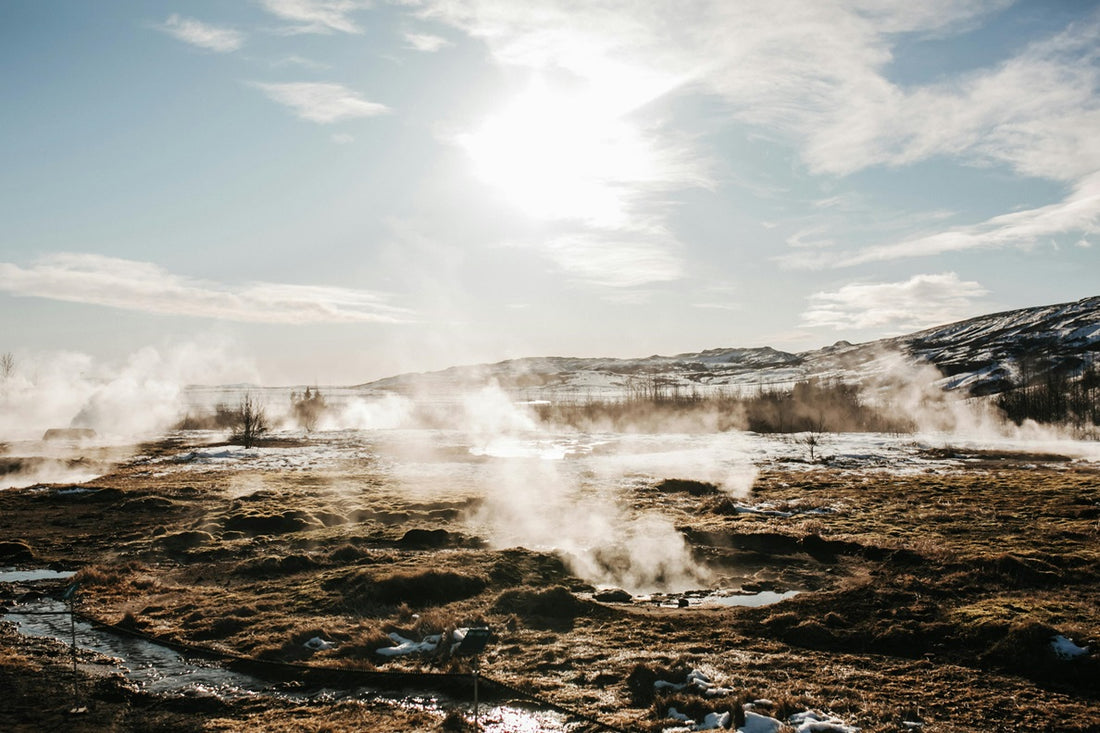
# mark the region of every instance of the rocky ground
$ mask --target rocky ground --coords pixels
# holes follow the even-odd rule
[[[368,465],[351,465],[342,474],[268,471],[243,477],[228,470],[150,470],[150,459],[183,453],[189,446],[168,442],[145,448],[142,459],[80,486],[56,485],[0,491],[0,566],[79,569],[81,609],[92,616],[150,635],[256,659],[362,670],[468,671],[468,662],[446,652],[382,657],[392,632],[415,641],[463,627],[488,625],[495,633],[481,663],[486,674],[623,730],[656,731],[675,727],[670,707],[701,721],[709,712],[729,712],[731,725],[743,725],[748,711],[785,721],[798,712],[816,709],[863,731],[1099,730],[1100,666],[1094,653],[1065,657],[1064,650],[1095,645],[1100,637],[1100,477],[1095,468],[1045,456],[973,454],[954,469],[907,475],[821,467],[762,471],[747,499],[738,503],[703,482],[665,480],[632,486],[632,505],[669,517],[691,545],[693,555],[732,588],[802,592],[777,604],[754,608],[699,604],[699,593],[643,600],[597,591],[551,552],[492,547],[469,528],[479,496],[403,497]],[[245,700],[149,695],[81,659],[81,713],[74,715],[67,648],[53,641],[21,637],[5,622],[0,627],[0,730],[443,730],[460,728],[457,716],[378,702],[302,703],[260,696]],[[704,673],[716,688],[658,686],[655,682],[685,683],[693,669]],[[13,606],[28,589],[0,584],[0,603]],[[312,651],[304,643],[316,637],[332,644]]]

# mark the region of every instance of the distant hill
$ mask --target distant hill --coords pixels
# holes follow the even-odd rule
[[[656,389],[705,394],[722,391],[776,388],[817,377],[855,383],[870,374],[887,372],[897,365],[895,354],[902,353],[916,363],[930,364],[940,371],[939,385],[947,390],[963,390],[972,395],[992,395],[1051,374],[1072,376],[1100,357],[1100,295],[1075,302],[1021,309],[977,317],[897,337],[858,344],[843,341],[821,349],[791,354],[770,348],[717,348],[696,353],[623,359],[601,358],[533,357],[480,365],[454,367],[440,371],[396,376],[361,385],[365,388],[402,392],[447,392],[495,382],[503,388],[533,399],[583,395],[598,397],[636,393]]]

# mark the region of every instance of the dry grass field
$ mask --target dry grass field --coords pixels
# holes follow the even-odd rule
[[[726,588],[801,593],[773,605],[742,607],[700,602],[702,592],[639,599],[605,592],[574,574],[558,552],[495,546],[475,532],[480,495],[450,492],[440,498],[404,495],[367,463],[340,472],[228,470],[151,471],[149,457],[180,455],[190,446],[169,442],[144,447],[143,457],[73,491],[66,485],[0,491],[0,566],[79,568],[81,610],[90,615],[146,634],[256,659],[363,670],[464,672],[470,664],[446,652],[388,657],[377,654],[395,632],[411,640],[485,624],[495,633],[481,663],[485,674],[626,731],[674,730],[671,706],[699,721],[710,712],[728,711],[735,728],[750,710],[785,721],[798,712],[817,709],[864,731],[1097,731],[1100,718],[1100,668],[1095,653],[1064,658],[1052,642],[1060,636],[1095,652],[1100,635],[1100,475],[1094,467],[1050,456],[984,452],[960,453],[952,469],[904,473],[813,467],[763,469],[745,500],[737,503],[707,483],[664,480],[631,483],[629,506],[668,518],[687,541],[692,557]],[[70,717],[66,649],[57,642],[22,637],[0,623],[0,730],[455,730],[459,717],[383,701],[304,702],[258,696],[244,700],[160,697],[126,687],[117,676],[85,676],[80,682],[88,712]],[[656,681],[683,682],[691,669],[705,673],[718,690],[654,686]],[[313,651],[303,644],[317,636],[333,645]],[[23,589],[0,585],[10,606]],[[597,729],[578,720],[570,730]]]

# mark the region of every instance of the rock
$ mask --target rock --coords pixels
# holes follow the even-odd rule
[[[449,544],[451,537],[450,533],[446,530],[442,529],[436,529],[428,530],[415,528],[407,531],[398,542],[399,546],[413,548],[434,548],[443,547]]]
[[[593,595],[594,600],[605,603],[629,603],[633,601],[633,596],[625,590],[618,588],[600,590]]]

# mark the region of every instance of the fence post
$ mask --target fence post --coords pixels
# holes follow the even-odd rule
[[[72,673],[72,706],[69,714],[83,714],[87,712],[87,706],[80,706],[79,693],[75,620],[75,610],[76,592],[80,584],[78,580],[68,586],[62,596],[62,600],[67,604],[70,621]]]

